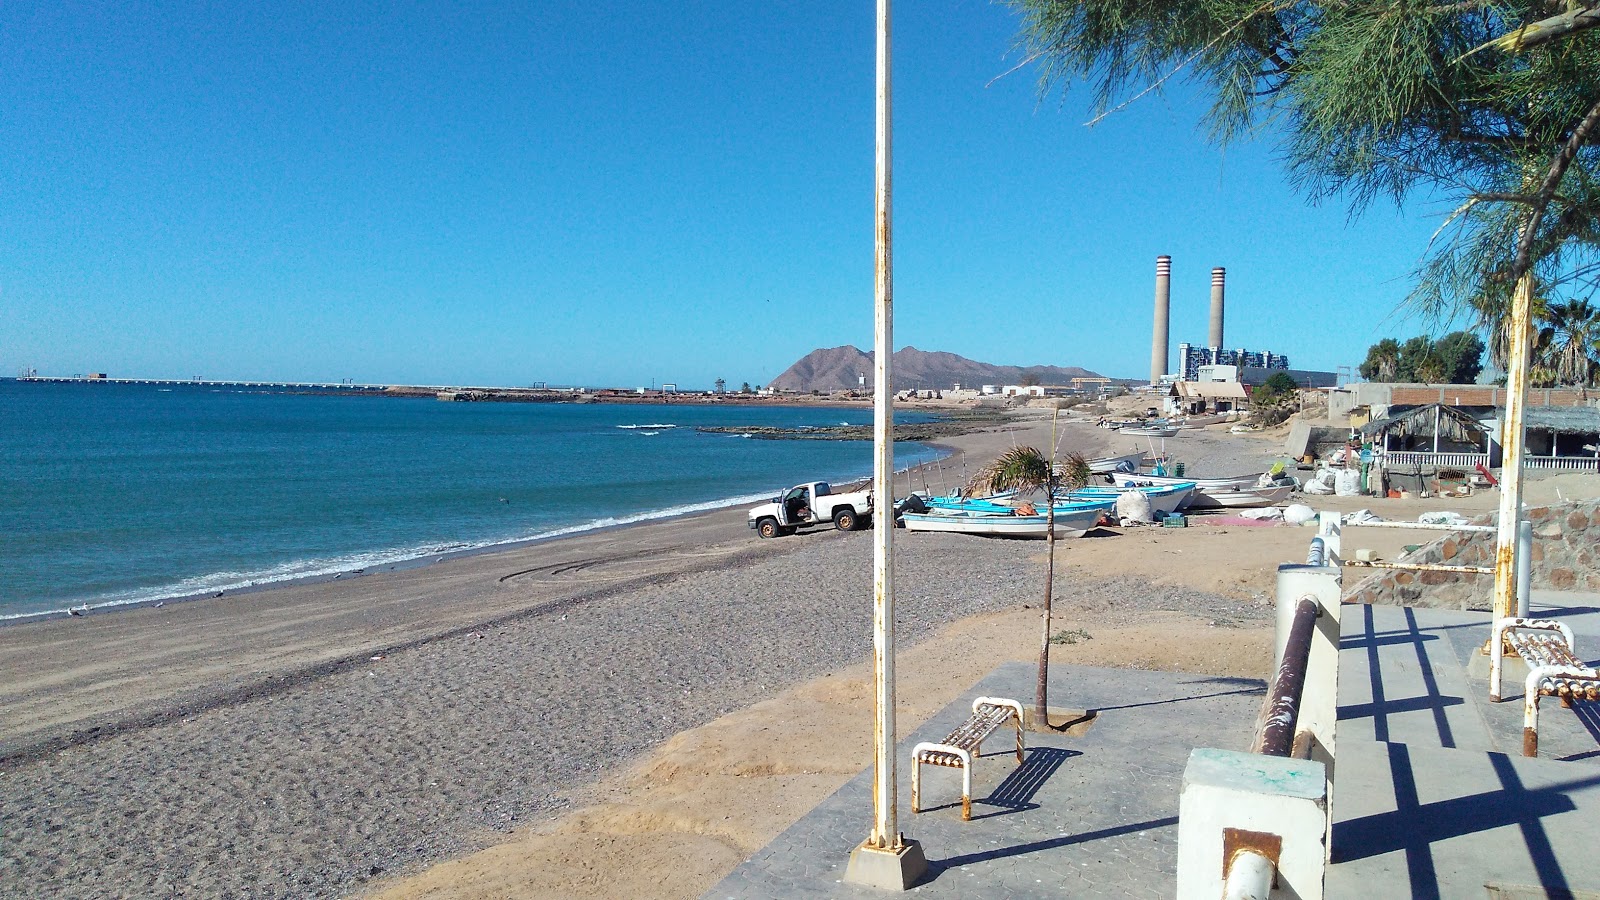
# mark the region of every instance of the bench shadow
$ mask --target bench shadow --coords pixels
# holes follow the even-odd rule
[[[1034,796],[1059,769],[1066,760],[1083,755],[1081,751],[1051,747],[1029,747],[1024,749],[1025,759],[993,791],[988,797],[973,798],[973,807],[984,806],[1000,807],[997,811],[972,815],[972,822],[1039,808],[1039,804],[1032,802]],[[960,808],[959,798],[953,802],[923,806],[920,813],[950,808]],[[979,759],[1014,755],[1014,749],[1004,749],[982,754]]]

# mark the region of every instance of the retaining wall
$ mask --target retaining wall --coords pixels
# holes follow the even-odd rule
[[[1535,588],[1600,591],[1600,499],[1528,509],[1527,517],[1533,524],[1532,583]],[[1383,569],[1355,584],[1345,595],[1346,601],[1484,611],[1492,609],[1493,576]],[[1494,566],[1495,533],[1450,533],[1403,557],[1403,562],[1484,566]],[[1346,532],[1343,542],[1347,557],[1360,545],[1359,529]],[[1497,516],[1485,515],[1473,520],[1473,524],[1493,524]]]

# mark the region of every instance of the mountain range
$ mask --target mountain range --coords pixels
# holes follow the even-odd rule
[[[995,365],[976,361],[948,352],[930,352],[907,346],[895,352],[892,361],[892,377],[896,390],[917,389],[950,390],[955,384],[974,389],[985,384],[1019,384],[1026,378],[1040,384],[1067,385],[1073,377],[1098,377],[1096,373],[1079,367],[1035,366],[1024,367]],[[859,376],[865,376],[866,389],[872,389],[874,354],[849,345],[811,351],[768,383],[771,389],[805,392],[818,391],[854,390],[860,388]]]

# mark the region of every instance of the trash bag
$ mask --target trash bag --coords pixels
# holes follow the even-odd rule
[[[1456,526],[1470,524],[1470,520],[1461,514],[1451,511],[1423,512],[1418,518],[1418,522],[1422,524],[1439,524]]]
[[[1302,525],[1314,521],[1317,517],[1317,512],[1312,507],[1302,504],[1292,504],[1283,509],[1283,518],[1286,523],[1292,525]]]
[[[1356,470],[1346,469],[1337,471],[1335,479],[1335,495],[1340,496],[1360,496],[1360,472]]]
[[[1275,507],[1267,507],[1265,508],[1253,508],[1240,511],[1237,516],[1245,519],[1258,520],[1286,520],[1285,510]]]
[[[1307,481],[1302,489],[1304,493],[1314,495],[1332,495],[1335,491],[1335,485],[1336,471],[1329,469],[1320,469],[1315,476]]]
[[[1124,491],[1118,498],[1115,505],[1115,510],[1121,525],[1140,524],[1153,524],[1155,520],[1151,504],[1147,495],[1142,491]]]
[[[1343,517],[1346,523],[1358,525],[1365,524],[1381,523],[1385,520],[1371,512],[1369,509],[1360,509]]]

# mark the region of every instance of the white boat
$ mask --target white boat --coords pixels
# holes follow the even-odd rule
[[[1182,508],[1230,508],[1272,506],[1288,498],[1295,488],[1295,484],[1273,484],[1258,486],[1260,475],[1207,479],[1191,479],[1122,473],[1113,473],[1112,477],[1120,487],[1148,486],[1152,487],[1188,483],[1195,483],[1194,490]]]
[[[1119,456],[1103,457],[1087,460],[1091,473],[1104,474],[1122,470],[1124,462],[1135,472],[1143,465],[1147,455],[1145,451],[1137,449],[1129,453]]]
[[[1228,508],[1272,506],[1287,499],[1295,489],[1295,485],[1284,484],[1265,487],[1253,487],[1234,490],[1208,490],[1204,492],[1197,490],[1191,498],[1191,507],[1219,507]]]
[[[1152,513],[1159,519],[1184,507],[1196,488],[1193,481],[1184,481],[1176,484],[1119,487],[1102,485],[1087,487],[1068,493],[1068,499],[1076,501],[1114,499],[1124,492],[1137,491],[1144,493],[1150,502]]]
[[[1119,433],[1132,436],[1158,437],[1163,438],[1172,437],[1178,434],[1179,429],[1174,426],[1125,426],[1119,429]]]
[[[927,513],[904,513],[901,518],[908,531],[960,533],[974,535],[1031,538],[1045,538],[1049,523],[1045,515],[1024,516],[1010,515],[999,515],[957,510],[933,510]],[[1058,513],[1055,518],[1055,534],[1057,538],[1079,537],[1098,524],[1102,512],[1098,509],[1086,509],[1078,511]]]
[[[1107,473],[1116,485],[1125,486],[1173,485],[1187,483],[1194,483],[1198,489],[1236,489],[1255,486],[1261,477],[1257,474],[1211,478],[1164,476],[1149,474],[1118,472]]]

